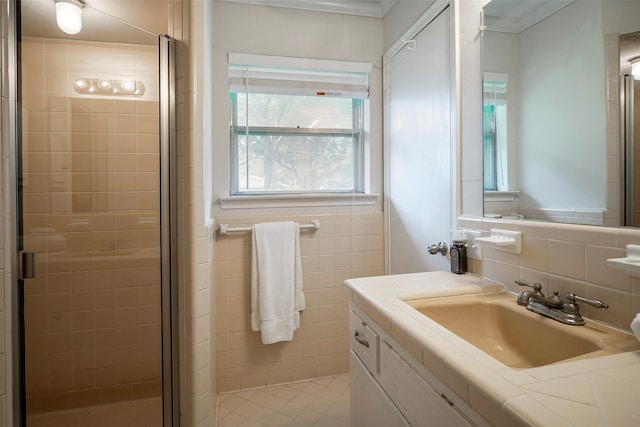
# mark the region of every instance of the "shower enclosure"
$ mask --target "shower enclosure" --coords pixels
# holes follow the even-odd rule
[[[20,375],[16,390],[20,390],[17,411],[23,425],[49,425],[63,417],[70,426],[99,420],[114,425],[177,425],[176,335],[176,296],[173,292],[172,222],[173,120],[173,43],[169,38],[152,34],[85,6],[82,14],[83,30],[72,37],[55,28],[54,1],[18,1],[17,49],[18,87],[16,170],[17,196],[17,247],[22,271],[17,284],[17,315]]]

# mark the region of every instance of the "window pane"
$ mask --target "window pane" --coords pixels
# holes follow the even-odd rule
[[[352,129],[353,125],[353,100],[349,98],[333,98],[306,96],[300,96],[245,93],[237,93],[237,126],[270,127]],[[247,111],[250,119],[247,125]],[[249,101],[247,106],[247,95]]]
[[[266,135],[248,135],[249,143],[247,147],[247,135],[238,135],[238,186],[240,192],[286,191],[354,191],[354,160],[354,141],[357,141],[358,135],[353,136],[298,135]]]

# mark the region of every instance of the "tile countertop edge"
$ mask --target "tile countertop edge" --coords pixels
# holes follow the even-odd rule
[[[419,314],[401,300],[477,293],[506,290],[503,286],[482,278],[469,274],[459,276],[446,271],[404,274],[366,278],[349,279],[344,282],[345,294],[350,301],[369,315],[373,310],[374,320],[383,318],[392,329],[401,330],[422,347],[423,357],[420,362],[446,384],[452,377],[466,385],[466,390],[453,390],[476,411],[494,425],[525,426],[548,425],[552,421],[557,426],[573,425],[556,406],[551,408],[532,398],[523,386],[499,373],[509,368],[480,351],[469,352],[464,343],[457,347],[456,340],[465,341],[440,326],[431,327],[432,320],[428,319],[416,326]],[[620,356],[626,361],[635,360],[628,365],[633,369],[640,368],[640,352],[637,357],[626,357],[622,355],[607,356],[615,358]],[[451,345],[451,353],[442,352],[435,349],[444,337]],[[523,402],[535,402],[536,411],[527,410]],[[542,378],[531,377],[532,382],[543,382]],[[593,366],[592,372],[599,370],[604,366]],[[513,370],[513,372],[528,372],[525,370]],[[429,289],[425,289],[426,282],[430,283]],[[594,426],[605,425],[597,422]],[[589,363],[589,361],[581,361],[577,363]]]

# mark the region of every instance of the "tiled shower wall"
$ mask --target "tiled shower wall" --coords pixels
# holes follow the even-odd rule
[[[361,213],[251,217],[217,218],[217,222],[238,226],[247,226],[262,222],[291,220],[306,224],[312,219],[319,219],[322,227],[317,231],[301,230],[300,240],[306,308],[301,315],[301,326],[295,333],[292,341],[266,345],[261,343],[260,332],[250,331],[251,232],[239,232],[216,237],[215,289],[218,392],[223,392],[291,382],[348,372],[348,306],[342,285],[347,278],[383,275],[384,271],[382,212]]]
[[[558,290],[561,296],[571,291],[578,295],[601,300],[609,305],[610,309],[597,309],[581,303],[581,310],[586,317],[629,331],[631,321],[640,310],[640,278],[628,276],[624,271],[606,266],[606,259],[624,257],[627,244],[640,244],[640,230],[628,228],[594,227],[575,225],[519,221],[496,221],[479,218],[461,218],[457,224],[461,227],[488,231],[493,228],[522,231],[522,254],[517,254],[482,246],[483,260],[470,259],[469,268],[471,272],[504,284],[515,293],[523,290],[513,282],[520,278],[530,282],[540,282],[546,295]]]
[[[38,252],[37,277],[25,282],[26,361],[26,390],[29,410],[39,412],[160,394],[161,374],[159,237],[159,180],[157,74],[157,52],[155,47],[28,38],[23,41],[23,108],[24,220],[25,250]],[[77,77],[131,79],[143,80],[146,90],[145,96],[133,98],[98,97],[74,94],[71,82]]]

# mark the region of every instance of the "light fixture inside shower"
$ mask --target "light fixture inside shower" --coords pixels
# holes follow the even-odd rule
[[[59,28],[67,34],[77,34],[82,29],[82,9],[83,5],[80,1],[72,0],[54,0],[56,12],[56,21]]]
[[[145,87],[142,81],[138,80],[99,79],[93,78],[76,78],[73,82],[74,89],[77,93],[89,95],[91,94],[98,95],[123,96],[128,96],[141,97],[145,92]]]

